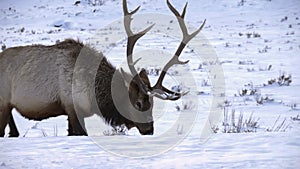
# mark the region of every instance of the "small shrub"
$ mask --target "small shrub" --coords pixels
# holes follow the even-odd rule
[[[202,88],[203,87],[211,86],[208,79],[202,79],[201,84]]]
[[[6,48],[6,45],[4,44],[2,44],[1,49],[3,52]]]
[[[250,60],[242,60],[244,61],[239,61],[238,64],[241,65],[254,65],[254,61]]]
[[[251,38],[252,33],[246,33],[247,38]]]
[[[26,30],[25,29],[23,26],[19,31],[22,33]]]
[[[238,91],[239,96],[251,96],[260,95],[260,92],[258,88],[255,88],[252,84],[247,88],[245,88],[240,91]]]
[[[242,1],[238,2],[238,6],[244,6],[244,5],[246,1],[247,0],[240,0]]]
[[[176,107],[175,107],[177,111],[186,110],[190,110],[196,107],[195,106],[195,105],[193,101],[189,101],[187,102],[183,102],[182,105],[176,105]]]
[[[175,92],[182,92],[184,87],[184,85],[182,84],[178,85],[176,85],[171,87],[171,90]]]
[[[258,33],[254,32],[252,33],[246,33],[247,38],[251,38],[251,37],[255,38],[259,38],[262,36]],[[244,35],[240,33],[239,35],[241,36]]]
[[[269,49],[270,49],[272,48],[266,45],[263,49],[259,49],[259,51],[257,52],[262,53],[267,53]]]
[[[287,21],[288,19],[288,17],[286,15],[285,17],[281,19],[281,22]]]
[[[161,72],[162,69],[156,66],[149,66],[151,67],[147,67],[146,70],[147,74],[150,75],[155,76],[159,76]]]
[[[223,133],[239,133],[256,132],[256,131],[259,127],[258,120],[259,122],[259,118],[254,118],[252,112],[248,119],[245,119],[243,113],[239,113],[239,114],[237,117],[235,110],[232,110],[230,113],[227,108],[224,108],[223,120],[222,125],[222,129],[220,130],[220,129],[217,125],[211,126],[212,131],[216,134],[219,130]]]
[[[214,133],[218,133],[219,129],[220,130],[218,126],[219,125],[214,125],[210,122],[211,129],[213,132]]]
[[[204,68],[205,67],[201,64],[199,64],[197,68],[193,70],[203,70]]]
[[[88,4],[92,6],[100,6],[104,5],[104,3],[108,0],[88,0]]]
[[[270,96],[265,95],[267,96],[257,95],[256,96],[256,101],[257,103],[263,105],[261,104],[273,102],[274,100],[275,99],[268,97]]]
[[[285,73],[281,73],[283,74],[280,74],[278,78],[276,78],[268,80],[267,84],[264,84],[264,86],[273,85],[285,86],[289,86],[292,82],[292,76],[290,75],[286,75]]]
[[[120,125],[122,126],[114,126],[113,129],[109,130],[106,130],[102,133],[106,136],[110,136],[121,135],[127,135],[127,129],[125,125]]]
[[[291,117],[291,120],[294,121],[300,121],[300,115],[299,114],[295,117]]]
[[[277,82],[279,86],[289,86],[292,81],[292,76],[290,75],[286,76],[288,75],[283,74],[279,76]]]
[[[268,65],[268,67],[264,68],[259,68],[259,71],[270,71],[272,67],[272,65]]]
[[[258,38],[262,36],[261,35],[257,33],[254,32],[253,35],[254,38]]]
[[[220,106],[224,107],[228,107],[232,106],[232,104],[230,100],[225,99],[223,103],[224,104]]]

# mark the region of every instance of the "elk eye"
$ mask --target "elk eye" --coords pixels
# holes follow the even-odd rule
[[[136,101],[136,103],[135,103],[137,108],[140,110],[142,107],[142,103],[140,101]]]

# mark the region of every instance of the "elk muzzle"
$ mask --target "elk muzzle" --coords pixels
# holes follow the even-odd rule
[[[153,135],[154,133],[154,131],[153,122],[148,122],[150,123],[135,123],[135,124],[138,129],[140,133],[140,134],[145,135]]]

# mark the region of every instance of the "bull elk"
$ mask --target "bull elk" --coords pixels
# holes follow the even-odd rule
[[[0,135],[2,138],[5,134],[5,128],[8,124],[10,129],[9,136],[20,136],[14,121],[11,111],[14,107],[25,118],[36,120],[41,120],[62,115],[68,115],[68,135],[87,135],[84,123],[84,118],[91,115],[91,112],[76,112],[74,106],[77,104],[72,97],[72,80],[75,64],[79,54],[84,47],[88,48],[91,52],[90,55],[99,55],[103,57],[96,73],[95,84],[94,90],[96,98],[97,105],[101,113],[96,114],[104,119],[104,121],[113,127],[124,125],[129,129],[136,126],[142,135],[152,135],[154,132],[152,112],[153,104],[153,97],[165,100],[178,100],[186,93],[175,92],[170,90],[163,86],[163,80],[169,68],[177,64],[185,64],[189,61],[180,61],[179,57],[186,45],[192,38],[198,34],[205,24],[205,19],[201,26],[193,33],[189,34],[184,20],[187,4],[185,6],[181,15],[167,0],[168,7],[177,18],[183,35],[182,41],[174,55],[164,67],[155,85],[151,86],[145,68],[138,72],[134,66],[137,61],[133,61],[132,55],[136,42],[151,29],[153,25],[138,33],[133,33],[131,29],[132,16],[139,10],[140,6],[131,12],[128,11],[126,0],[123,0],[124,24],[127,36],[127,62],[130,73],[115,68],[102,54],[87,46],[75,40],[69,39],[51,46],[37,45],[13,47],[5,50],[0,54]],[[117,109],[112,97],[112,91],[111,89],[113,76],[117,77],[117,84],[120,91],[120,98],[126,91],[129,96],[129,102],[124,101],[124,106],[122,110]],[[143,113],[148,121],[138,122],[123,116],[124,115],[131,117],[135,116],[131,107]],[[86,58],[93,57],[87,55]]]

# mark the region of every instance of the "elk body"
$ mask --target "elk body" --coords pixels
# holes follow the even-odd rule
[[[192,34],[188,34],[184,21],[186,6],[181,16],[176,9],[167,1],[168,6],[178,19],[183,35],[183,39],[173,58],[165,66],[156,84],[151,86],[145,69],[138,73],[134,66],[135,63],[132,58],[133,50],[136,41],[150,30],[152,26],[136,34],[132,32],[130,27],[133,14],[137,12],[139,7],[132,12],[128,12],[126,0],[123,0],[124,22],[125,29],[128,36],[127,47],[127,62],[131,73],[126,73],[122,70],[117,70],[102,54],[87,46],[77,41],[69,39],[51,46],[37,45],[9,48],[3,51],[0,55],[0,136],[5,136],[5,128],[8,124],[10,128],[10,136],[19,136],[11,111],[14,108],[23,116],[29,119],[37,120],[41,120],[62,115],[68,115],[68,129],[69,135],[87,135],[84,123],[84,118],[94,114],[91,108],[82,108],[78,113],[75,107],[82,104],[75,100],[72,92],[73,76],[75,65],[79,55],[83,48],[87,48],[90,52],[84,57],[88,58],[94,55],[102,58],[95,76],[95,85],[94,89],[97,105],[100,111],[98,115],[104,119],[104,121],[114,127],[124,125],[129,129],[136,126],[142,135],[152,135],[154,131],[152,114],[153,102],[153,97],[157,97],[164,100],[176,100],[186,93],[177,93],[163,87],[162,82],[169,68],[175,64],[183,64],[188,63],[179,61],[178,57],[187,43],[203,28],[204,22],[197,31]],[[122,109],[118,109],[113,99],[112,88],[112,83],[116,84],[118,89],[120,98],[129,95],[129,101],[124,100],[122,104]],[[146,120],[138,121],[128,117],[142,116],[135,114],[136,110],[142,114]]]

